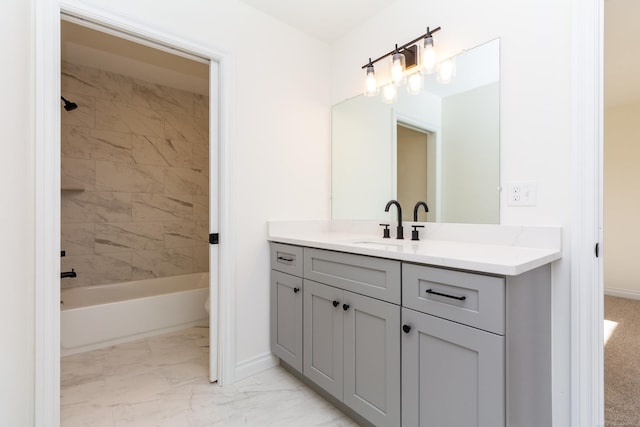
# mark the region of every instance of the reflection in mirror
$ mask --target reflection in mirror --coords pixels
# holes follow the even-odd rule
[[[418,95],[411,95],[400,89],[396,104],[384,104],[379,97],[357,96],[334,106],[332,112],[332,219],[364,219],[395,220],[395,214],[384,213],[384,207],[389,200],[396,199],[402,204],[404,220],[412,220],[415,202],[425,200],[429,207],[429,213],[419,212],[419,221],[463,223],[499,223],[499,41],[497,39],[455,56],[457,76],[453,82],[445,85],[438,83],[435,75],[425,76],[424,91]]]

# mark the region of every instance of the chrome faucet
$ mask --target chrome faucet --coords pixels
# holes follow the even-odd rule
[[[397,239],[403,239],[402,213],[402,211],[400,203],[396,200],[390,200],[387,204],[385,208],[385,212],[389,212],[391,205],[395,205],[397,208],[398,225],[397,228]]]
[[[413,221],[416,222],[418,221],[418,213],[419,207],[423,206],[425,211],[425,212],[429,212],[429,209],[425,201],[418,201],[415,206],[414,208]]]

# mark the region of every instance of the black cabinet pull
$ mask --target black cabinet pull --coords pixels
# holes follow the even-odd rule
[[[410,325],[405,324],[402,328],[405,333],[409,333],[411,329],[412,329]]]
[[[277,259],[282,261],[289,262],[293,262],[294,260],[294,258],[287,258],[282,256],[278,256]]]
[[[296,287],[293,288],[294,293],[298,293],[300,290],[300,288]]]
[[[432,290],[433,289],[427,289],[426,292],[427,293],[440,296],[449,298],[457,300],[462,301],[466,300],[466,296],[461,296],[459,297],[442,293],[437,292]]]
[[[343,310],[346,311],[350,308],[350,305],[346,304],[343,304]]]
[[[339,305],[339,301],[333,301],[333,306],[336,307]]]

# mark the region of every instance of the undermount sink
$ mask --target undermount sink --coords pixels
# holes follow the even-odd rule
[[[404,245],[403,243],[388,241],[389,242],[383,241],[365,240],[356,241],[350,242],[351,244],[369,247],[380,248],[399,247],[403,247]]]

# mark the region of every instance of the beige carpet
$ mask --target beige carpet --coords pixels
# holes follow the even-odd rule
[[[615,297],[605,296],[604,308],[605,328],[614,326],[611,322],[616,322],[615,328],[606,343],[604,352],[605,358],[604,374],[605,382],[605,427],[640,427],[640,300],[635,300]]]

